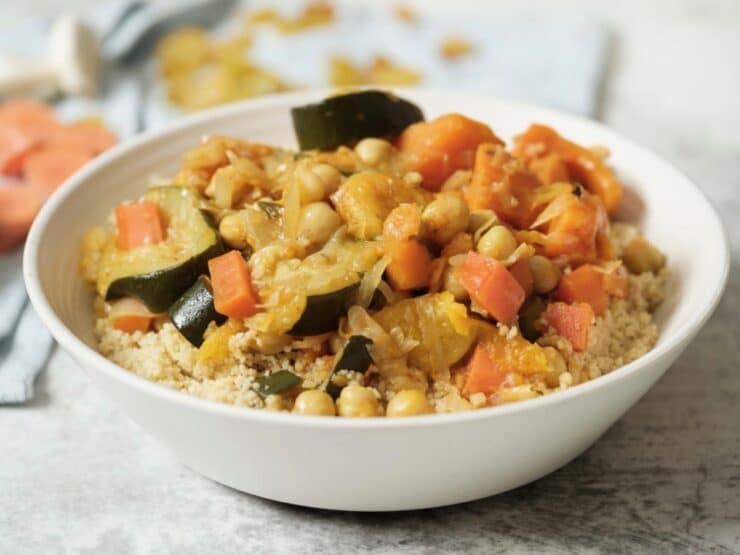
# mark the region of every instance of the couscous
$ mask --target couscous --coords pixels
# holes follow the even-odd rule
[[[212,135],[186,155],[181,170],[165,183],[152,187],[138,200],[115,207],[108,225],[89,230],[82,242],[81,273],[96,288],[97,331],[101,353],[125,369],[172,388],[218,402],[309,415],[359,417],[402,416],[470,410],[536,397],[592,380],[647,353],[659,337],[651,314],[662,301],[667,279],[664,255],[632,226],[614,220],[623,188],[607,163],[605,150],[579,146],[545,125],[531,125],[508,148],[487,125],[453,112],[426,122],[420,109],[410,102],[377,90],[340,95],[291,111],[300,151]]]

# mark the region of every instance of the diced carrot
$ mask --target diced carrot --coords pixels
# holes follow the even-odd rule
[[[605,164],[603,160],[592,151],[562,137],[550,127],[538,124],[534,124],[515,139],[514,155],[523,160],[529,160],[542,157],[554,153],[559,155],[565,162],[570,178],[579,181],[588,189],[601,198],[609,214],[613,214],[619,206],[622,196],[622,186],[611,169]]]
[[[482,143],[477,147],[472,177],[469,185],[463,189],[465,199],[471,209],[493,209],[499,218],[519,228],[526,229],[535,217],[532,208],[535,191],[540,185],[538,179],[519,161],[512,158],[499,143]]]
[[[588,345],[588,341],[591,328],[594,321],[594,313],[591,305],[584,303],[567,304],[562,302],[553,302],[548,304],[545,315],[547,321],[555,330],[557,334],[569,341],[572,345],[574,350],[578,352],[585,351]]]
[[[428,286],[432,271],[432,258],[427,248],[415,239],[406,240],[388,240],[384,241],[384,248],[392,260],[386,268],[386,274],[389,282],[396,290],[407,291]]]
[[[209,260],[208,264],[213,290],[215,308],[217,312],[234,319],[241,319],[249,317],[256,313],[258,299],[253,287],[249,267],[239,251],[233,250],[225,254]]]
[[[617,270],[603,275],[603,279],[604,287],[607,293],[615,297],[623,299],[627,297],[629,292],[629,282],[626,270],[620,266]]]
[[[22,185],[11,184],[0,187],[0,252],[9,250],[23,241],[35,217],[41,206],[41,201],[34,191]]]
[[[116,144],[117,140],[116,136],[103,126],[92,122],[79,122],[60,127],[49,140],[52,143],[89,151],[92,155],[96,155],[106,150]]]
[[[113,320],[113,328],[123,332],[131,334],[136,331],[147,332],[151,325],[153,318],[141,315],[123,315]]]
[[[30,185],[36,189],[41,195],[49,196],[73,174],[92,158],[93,154],[86,150],[73,145],[49,144],[36,149],[28,155],[24,162],[23,172]]]
[[[0,175],[12,176],[20,174],[23,166],[24,160],[33,149],[36,143],[32,140],[19,134],[12,129],[5,129],[1,128],[2,124],[0,121]]]
[[[504,267],[502,263],[492,258],[481,255],[475,252],[470,252],[463,263],[457,268],[457,276],[463,286],[468,292],[472,300],[485,309],[493,318],[505,324],[510,325],[516,321],[517,314],[526,297],[524,290],[511,273]]]
[[[529,168],[537,177],[542,183],[546,185],[558,182],[568,182],[570,178],[567,167],[561,156],[554,153],[541,158],[534,159],[529,164]]]
[[[598,316],[604,315],[608,306],[609,298],[604,286],[604,274],[600,272],[590,265],[583,265],[568,274],[563,275],[558,286],[556,295],[558,299],[567,303],[576,303],[580,302],[587,303],[593,308],[594,313]]]
[[[148,331],[156,315],[150,312],[142,301],[131,297],[125,297],[115,301],[111,307],[109,317],[115,329],[128,333],[132,333],[136,331],[144,332]]]
[[[468,397],[473,394],[478,393],[489,395],[496,392],[506,378],[506,372],[496,364],[487,351],[485,345],[479,343],[476,348],[472,357],[468,364],[467,377],[462,391],[462,395]]]
[[[407,240],[418,236],[421,228],[421,210],[418,204],[414,203],[403,203],[393,209],[384,221],[383,228],[383,237],[387,240]]]
[[[117,230],[117,247],[122,250],[129,250],[144,245],[157,244],[165,238],[164,225],[157,204],[150,202],[118,205],[115,211]]]
[[[502,145],[503,141],[498,138],[487,125],[452,112],[429,122],[422,122],[411,125],[400,136],[398,145],[406,160],[408,168],[422,174],[424,187],[429,190],[438,191],[445,180],[458,169],[472,169],[476,148],[479,144],[488,142]]]
[[[511,265],[508,269],[509,271],[523,289],[526,296],[531,295],[534,285],[533,275],[528,260],[522,259]]]

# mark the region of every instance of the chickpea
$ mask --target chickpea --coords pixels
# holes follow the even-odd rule
[[[305,205],[323,200],[326,194],[324,183],[319,175],[304,165],[296,167],[294,176],[298,183],[300,192],[300,201],[301,205]]]
[[[467,290],[462,285],[457,277],[456,268],[448,265],[448,266],[445,270],[443,277],[443,283],[444,289],[452,294],[456,301],[461,302],[466,301],[469,297]]]
[[[506,227],[502,225],[495,225],[484,234],[478,241],[476,250],[482,254],[498,260],[503,260],[510,256],[515,250],[517,246],[516,240],[510,230]]]
[[[392,151],[392,146],[389,142],[382,139],[374,138],[367,138],[360,141],[355,148],[355,153],[359,156],[363,163],[373,167],[378,165],[389,157]]]
[[[318,176],[322,183],[324,188],[324,195],[327,196],[333,194],[339,187],[343,176],[331,165],[321,163],[323,164],[318,164],[312,168],[312,172]]]
[[[239,250],[243,250],[248,246],[246,222],[243,216],[240,212],[234,212],[224,217],[219,224],[219,232],[226,243],[231,247]]]
[[[336,404],[338,415],[345,417],[370,417],[381,416],[382,412],[378,398],[375,392],[369,388],[364,387],[356,383],[351,383],[343,388],[339,398],[337,399]]]
[[[553,290],[559,283],[562,273],[559,267],[546,257],[539,255],[534,255],[529,259],[529,263],[533,278],[533,283],[534,291],[539,294],[544,294]]]
[[[436,196],[434,200],[425,207],[422,213],[422,220],[425,235],[440,245],[446,244],[457,234],[467,229],[469,218],[469,209],[464,200],[457,194],[442,194]]]
[[[317,390],[309,390],[301,392],[296,399],[292,412],[298,414],[320,416],[335,416],[336,413],[333,399],[325,392]]]
[[[487,209],[477,209],[471,211],[467,231],[472,234],[477,232],[485,226],[491,226],[500,223],[497,216],[493,210]]]
[[[299,225],[299,236],[308,240],[311,245],[323,245],[341,225],[341,220],[339,216],[331,207],[327,202],[315,202],[304,206],[301,210]]]
[[[399,417],[428,414],[432,413],[433,409],[424,392],[417,389],[408,389],[397,392],[387,405],[386,416],[393,417]]]
[[[637,237],[628,243],[622,254],[623,261],[628,270],[634,274],[640,274],[646,272],[651,272],[655,273],[665,266],[665,256],[654,246],[642,237]]]
[[[278,394],[271,394],[266,397],[265,402],[265,409],[271,411],[279,412],[285,409],[283,398]]]
[[[550,346],[543,347],[543,353],[548,361],[549,370],[545,377],[545,381],[549,387],[558,387],[559,383],[560,375],[567,371],[567,366],[565,360],[558,350]]]

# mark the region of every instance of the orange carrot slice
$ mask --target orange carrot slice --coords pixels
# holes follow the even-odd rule
[[[588,341],[591,328],[594,321],[594,313],[591,305],[584,303],[578,303],[570,305],[562,302],[554,302],[547,305],[545,316],[547,321],[555,330],[557,334],[569,341],[572,345],[574,350],[578,352],[585,351],[588,345]]]
[[[131,204],[124,204],[116,207],[115,212],[117,231],[117,247],[122,250],[129,250],[143,245],[160,243],[164,238],[164,225],[157,204],[150,202],[142,202]]]
[[[27,187],[13,184],[0,187],[0,252],[7,251],[19,244],[25,237],[35,217],[41,206],[41,202],[35,192]]]
[[[502,263],[494,259],[475,252],[470,252],[463,263],[457,268],[457,276],[463,286],[468,292],[472,300],[483,308],[494,318],[500,322],[509,325],[515,323],[518,312],[526,297],[524,289]]]
[[[257,304],[258,300],[252,284],[249,267],[239,251],[233,250],[223,255],[209,260],[208,265],[213,289],[214,303],[216,311],[231,318],[240,319],[254,315],[257,311]]]
[[[602,316],[606,311],[608,307],[609,298],[604,286],[604,274],[600,272],[590,265],[583,265],[572,272],[563,276],[560,281],[556,295],[559,300],[568,303],[576,303],[580,302],[587,303],[593,308],[594,313],[598,316]]]
[[[28,155],[24,162],[23,169],[26,178],[31,186],[44,196],[49,196],[72,175],[94,156],[88,151],[72,145],[68,146],[57,144],[50,144],[41,147]]]
[[[478,344],[468,365],[468,371],[466,380],[462,391],[462,395],[468,397],[473,394],[478,393],[489,395],[496,392],[506,378],[506,372],[497,365],[487,352],[485,345]]]
[[[511,274],[517,281],[524,291],[526,296],[531,295],[534,285],[533,275],[528,260],[522,259],[511,265],[508,269]]]
[[[114,328],[129,334],[136,331],[145,332],[149,330],[156,315],[149,311],[145,304],[136,298],[124,297],[114,302],[111,307],[109,318],[112,322]]]
[[[415,239],[405,240],[386,240],[384,244],[386,252],[390,255],[391,261],[385,270],[389,282],[396,290],[407,291],[427,287],[432,273],[432,258],[427,248]]]
[[[458,169],[470,169],[473,165],[476,147],[481,143],[488,142],[499,144],[504,144],[487,125],[454,113],[441,116],[429,122],[422,122],[411,125],[400,136],[398,144],[409,168],[422,174],[424,187],[433,191],[438,191],[445,180]]]

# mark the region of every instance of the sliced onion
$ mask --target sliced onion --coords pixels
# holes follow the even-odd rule
[[[298,237],[300,218],[300,187],[297,179],[293,178],[288,183],[285,189],[283,200],[283,221],[284,233],[287,238],[294,239]]]
[[[568,182],[557,182],[540,187],[536,190],[533,201],[533,207],[536,208],[552,202],[556,198],[565,193],[573,193],[573,185]]]
[[[578,202],[578,199],[570,192],[561,194],[548,204],[547,206],[530,226],[530,229],[534,229],[550,221],[565,212],[573,203]]]
[[[604,274],[611,274],[617,271],[622,265],[622,260],[617,259],[613,260],[607,261],[601,263],[597,265],[593,265],[593,268],[597,271]]]
[[[371,303],[376,290],[381,282],[383,274],[390,261],[390,257],[383,255],[373,266],[370,270],[365,273],[361,281],[358,292],[357,303],[360,307],[367,308]]]
[[[504,266],[509,267],[517,262],[522,259],[529,258],[535,254],[535,249],[530,245],[526,243],[520,243],[514,251],[510,256],[505,259],[501,261]]]

